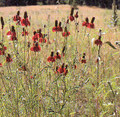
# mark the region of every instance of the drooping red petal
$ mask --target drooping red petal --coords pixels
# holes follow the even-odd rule
[[[13,32],[9,31],[7,33],[8,36],[12,34],[11,33]]]
[[[66,72],[65,68],[60,67],[57,71],[61,74]]]
[[[26,31],[24,32],[22,32],[22,36],[25,36],[26,34],[26,37],[29,33]]]
[[[38,41],[39,37],[39,34],[37,32],[32,38],[33,41]]]
[[[98,45],[102,46],[102,41],[98,39],[97,40],[96,39],[94,43],[98,46]]]
[[[75,17],[71,16],[69,17],[70,21],[73,21],[75,19],[73,18]]]
[[[46,43],[48,41],[44,38],[40,38],[39,41],[41,43]]]
[[[58,32],[62,32],[63,31],[62,27],[57,26],[59,27],[57,27]]]
[[[40,46],[36,47],[31,47],[31,49],[29,50],[36,52],[40,51],[41,50]]]
[[[55,62],[55,58],[51,56],[50,55],[47,59],[48,62]]]
[[[57,32],[58,30],[58,28],[57,27],[53,27],[52,30],[53,32]]]
[[[57,55],[56,54],[55,59],[61,59],[61,55]]]
[[[21,25],[23,26],[27,26],[25,27],[30,26],[30,20],[29,22],[28,18],[24,19],[21,20]]]
[[[2,67],[2,63],[0,63],[0,67]]]
[[[70,32],[63,32],[62,35],[64,37],[66,37],[70,35]]]
[[[21,17],[16,15],[16,16],[13,17],[13,21],[21,21]]]
[[[84,21],[82,24],[82,26],[86,26],[86,27],[90,24]]]
[[[86,63],[86,61],[87,60],[83,59],[82,58],[81,63]]]
[[[8,57],[6,57],[6,62],[12,62],[13,61],[12,58]]]
[[[88,28],[94,29],[95,27],[96,26],[92,23],[90,23],[87,25],[87,29]]]

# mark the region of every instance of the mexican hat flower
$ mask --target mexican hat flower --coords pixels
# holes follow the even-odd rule
[[[39,52],[41,49],[41,48],[38,43],[39,42],[34,42],[33,44],[33,48],[32,46],[30,50],[35,52]]]
[[[13,61],[10,54],[8,54],[8,56],[6,58],[6,62],[9,63]]]
[[[74,17],[77,19],[78,17],[78,11],[77,11]]]
[[[84,23],[83,21],[82,26],[86,26],[86,28],[89,24],[89,20],[88,17],[86,17]]]
[[[34,36],[32,38],[33,41],[38,41],[39,39],[39,34],[35,31],[33,32]]]
[[[69,17],[70,21],[74,21],[74,15],[73,17],[74,11],[74,7],[73,9],[72,7],[71,12]]]
[[[94,29],[95,27],[94,23],[95,19],[95,17],[93,17],[91,21],[87,26],[87,28],[89,28]]]
[[[21,18],[20,15],[20,11],[19,11],[16,13],[18,14],[13,17],[13,21],[17,22],[17,25],[20,25]]]
[[[5,50],[7,50],[7,47],[2,44],[4,43],[0,43],[0,55],[4,55],[5,54]]]
[[[61,56],[58,51],[55,56],[54,55],[55,59],[61,59]]]
[[[51,52],[51,54],[47,59],[48,62],[55,62],[54,52]]]
[[[83,56],[81,60],[81,63],[86,63],[86,57],[85,59],[86,55],[87,54],[83,53]]]
[[[100,37],[96,40],[95,41],[94,43],[98,46],[102,46],[101,36],[98,36]]]
[[[30,26],[30,21],[28,20],[28,16],[26,11],[24,14],[24,17],[21,21],[21,25],[26,27],[29,26]]]
[[[67,31],[67,27],[65,27],[65,29],[63,33],[62,34],[63,37],[67,37],[71,34],[69,33],[71,32]]]
[[[52,28],[53,33],[54,32],[58,32],[58,20],[55,20],[55,27]]]

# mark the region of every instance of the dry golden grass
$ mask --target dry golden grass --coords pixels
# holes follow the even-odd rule
[[[47,6],[33,6],[17,7],[1,7],[0,10],[0,15],[6,18],[10,18],[13,17],[14,13],[15,15],[17,11],[20,10],[21,14],[22,17],[25,10],[26,11],[27,11],[29,15],[30,16],[31,16],[33,23],[38,24],[38,26],[41,26],[41,22],[47,22],[48,15],[50,15],[51,19],[51,21],[54,21],[56,19],[67,18],[69,15],[69,11],[70,13],[71,6],[67,5],[53,5],[49,6],[45,5]],[[80,26],[83,19],[84,21],[85,17],[89,17],[90,20],[93,16],[97,18],[96,19],[95,23],[96,29],[100,29],[99,28],[103,29],[103,31],[108,29],[107,25],[109,24],[110,19],[112,16],[112,10],[107,9],[103,9],[95,7],[79,6],[78,7],[80,18],[79,17]],[[117,41],[118,40],[118,36],[120,35],[118,31],[115,32],[117,33],[113,33],[113,30],[109,31],[105,33],[107,33],[107,37],[104,37],[108,40],[109,40],[113,39]],[[119,10],[118,13],[120,12]]]

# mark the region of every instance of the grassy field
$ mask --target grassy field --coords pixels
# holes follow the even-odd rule
[[[71,10],[71,6],[65,5],[60,5],[54,6],[37,6],[15,7],[0,7],[0,16],[2,16],[4,20],[4,28],[0,30],[0,117],[119,117],[120,115],[120,45],[116,44],[116,41],[120,41],[120,25],[118,21],[118,27],[113,27],[112,18],[113,13],[112,10],[104,9],[93,7],[81,6],[74,10],[74,16],[77,10],[79,17],[68,23],[66,23],[70,15]],[[37,52],[32,51],[33,44],[37,43],[32,40],[34,33],[32,32],[39,30],[37,29],[41,29],[42,34],[44,34],[47,41],[46,43],[39,43],[39,39],[38,42],[41,50]],[[20,11],[20,16],[23,20],[24,16],[24,12],[27,11],[29,22],[30,20],[30,26],[25,27],[20,25],[16,25],[16,22],[13,21],[13,17],[16,15],[17,11]],[[63,37],[61,32],[53,32],[52,30],[55,25],[55,19],[62,23],[63,33],[65,26],[70,33],[69,37]],[[94,22],[95,28],[93,29],[82,26],[82,24],[86,17],[89,17],[89,23],[94,16],[96,21]],[[17,40],[10,40],[10,34],[8,38],[7,32],[11,29],[13,25],[15,28],[16,36]],[[49,62],[48,58],[53,51],[55,56],[56,54],[57,50],[61,56],[61,59],[55,59],[55,62]],[[96,45],[95,42],[101,35],[101,37],[102,45]],[[23,27],[29,33],[28,36],[22,36]],[[63,72],[58,70],[62,69],[63,62],[65,65]],[[3,49],[3,45],[8,48],[2,53]],[[7,57],[12,59],[11,62],[7,60]],[[99,34],[100,29],[102,31],[102,35]],[[120,11],[118,11],[118,16],[119,18]],[[65,46],[65,52],[62,51]],[[86,61],[84,64],[83,60]]]

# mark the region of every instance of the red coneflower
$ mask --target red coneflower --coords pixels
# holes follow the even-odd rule
[[[11,31],[11,39],[12,41],[17,40],[16,33],[14,27],[15,26],[12,26]]]
[[[61,67],[59,67],[57,71],[59,72],[57,73],[64,74],[65,74],[66,70],[64,66],[66,64],[63,63]]]
[[[8,56],[6,58],[6,62],[8,62],[8,63],[13,61],[9,53]]]
[[[66,72],[65,70],[65,77],[68,73],[68,65],[66,65],[65,68]]]
[[[69,19],[67,19],[66,24],[69,24]]]
[[[0,67],[2,67],[2,63],[0,63]]]
[[[56,66],[56,70],[55,72],[57,75],[58,71],[58,66]]]
[[[88,17],[86,17],[84,23],[83,21],[82,26],[86,26],[86,28],[89,24],[89,20]]]
[[[47,41],[48,40],[44,38],[40,38],[39,41],[41,43],[46,43]]]
[[[8,31],[7,34],[7,36],[11,36],[11,31]]]
[[[98,36],[100,37],[96,40],[95,41],[94,43],[98,46],[102,46],[101,36]]]
[[[21,20],[21,25],[23,26],[27,26],[25,27],[30,26],[30,21],[28,20],[28,16],[26,11],[24,14],[24,19]]]
[[[9,40],[13,40],[11,41],[16,40],[17,40],[16,33],[13,25],[10,30],[10,31],[7,32],[7,36],[10,36],[12,38]]]
[[[33,48],[32,46],[30,50],[36,52],[40,51],[41,49],[38,43],[39,42],[34,42],[33,44]]]
[[[57,27],[58,29],[57,28],[58,32],[62,32],[63,30],[61,26],[61,22],[59,22],[59,26]]]
[[[41,29],[40,29],[37,31],[39,35],[39,38],[42,38],[43,36],[42,32],[41,34]]]
[[[38,41],[39,37],[39,34],[35,31],[33,32],[34,36],[32,38],[33,41]]]
[[[26,66],[24,65],[21,67],[23,71],[27,71]]]
[[[77,65],[74,65],[74,69],[78,68],[77,67]]]
[[[35,77],[31,76],[29,77],[32,79]]]
[[[18,15],[20,15],[20,11],[19,11],[16,13],[18,14],[13,17],[13,21],[19,21],[17,20],[21,21],[21,17]]]
[[[78,11],[77,11],[74,17],[77,19],[78,17]]]
[[[61,59],[61,56],[58,51],[54,57],[56,59]]]
[[[0,55],[4,55],[5,53],[5,51],[0,48]]]
[[[75,19],[73,18],[75,17],[71,16],[69,17],[70,21],[73,21]]]
[[[95,19],[95,17],[93,17],[91,21],[92,22],[88,24],[87,28],[89,28],[94,29],[95,27],[94,23]]]
[[[71,12],[69,17],[70,21],[73,21],[74,19],[73,12],[74,14],[74,7],[73,9],[72,7]]]
[[[0,55],[4,55],[5,54],[5,50],[7,50],[7,46],[6,48],[1,42],[0,45],[1,46],[0,49]]]
[[[27,71],[27,69],[25,65],[21,66],[22,67],[18,70]]]
[[[95,85],[96,84],[92,83],[92,86],[95,87]]]
[[[31,79],[34,79],[36,76],[36,74],[32,75],[34,76],[30,76]]]
[[[55,62],[54,53],[55,52],[51,52],[51,54],[47,59],[48,62]]]
[[[96,61],[97,64],[100,60],[100,57],[98,57]]]
[[[67,27],[65,27],[65,30],[62,34],[63,37],[67,37],[71,34],[69,33],[71,32],[67,31]]]
[[[53,33],[54,32],[57,32],[58,30],[58,20],[55,20],[55,27],[52,28]]]
[[[21,17],[18,15],[20,15],[20,11],[19,11],[16,13],[18,14],[13,17],[13,21],[15,21],[16,22],[17,20],[17,25],[20,25]]]
[[[27,36],[29,33],[23,28],[22,36]]]
[[[84,53],[83,52],[83,56],[81,62],[82,63],[86,63],[86,59],[85,58],[86,54]]]
[[[31,43],[28,41],[28,48],[30,48]]]
[[[28,17],[27,19],[22,19],[21,21],[21,25],[23,26],[27,26],[25,27],[30,26],[30,21],[29,23]]]
[[[11,38],[12,41],[17,40],[16,34],[17,33],[13,32],[12,31]]]

